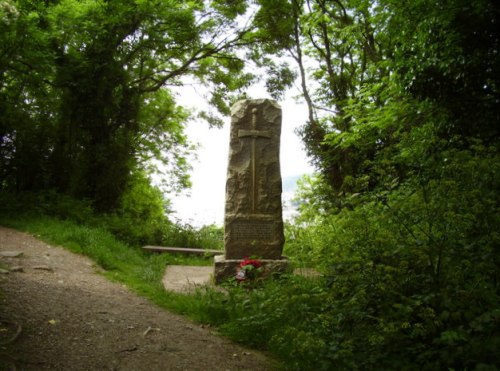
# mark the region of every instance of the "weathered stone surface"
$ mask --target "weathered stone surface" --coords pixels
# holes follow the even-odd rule
[[[281,109],[275,101],[266,99],[243,100],[236,103],[231,110],[232,115],[230,137],[230,147],[226,191],[225,218],[225,259],[242,259],[248,256],[257,256],[264,259],[280,259],[284,242],[283,229],[281,196],[282,188],[279,157],[281,128]]]
[[[225,254],[215,258],[214,281],[219,283],[228,278],[234,277],[241,260],[247,257],[256,257],[263,262],[266,272],[282,272],[288,269],[288,261],[282,258],[284,240],[281,197],[282,187],[279,156],[280,152],[281,118],[281,109],[275,101],[266,99],[238,101],[231,109],[230,145],[226,189],[225,216],[225,232],[224,236]]]
[[[213,272],[211,267],[201,266],[168,265],[166,269],[162,282],[165,289],[169,291],[180,292],[187,292],[194,291],[201,286],[203,286],[211,284],[211,276]]]

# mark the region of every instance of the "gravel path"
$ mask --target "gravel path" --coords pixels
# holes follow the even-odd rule
[[[99,270],[91,260],[58,247],[48,245],[27,234],[0,226],[0,254],[13,255],[5,252],[23,253],[19,256],[0,256],[0,263],[0,330],[0,370],[212,370],[271,370],[273,362],[262,353],[246,349],[212,333],[209,329],[193,323],[180,316],[162,310],[119,284],[110,282],[98,274]],[[22,332],[12,342],[17,330],[22,327]]]

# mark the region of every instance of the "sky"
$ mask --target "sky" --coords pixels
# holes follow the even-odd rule
[[[209,128],[208,124],[200,119],[191,121],[188,125],[186,132],[191,141],[198,144],[197,159],[193,161],[191,175],[192,187],[189,191],[177,196],[172,199],[173,218],[184,224],[189,224],[196,227],[212,224],[223,226],[226,175],[228,162],[229,140],[230,117],[225,117],[223,128]],[[295,129],[303,125],[307,118],[307,109],[305,104],[297,103],[293,97],[293,91],[286,95],[283,101],[278,102],[282,108],[282,128],[280,154],[281,174],[283,179],[290,177],[294,177],[314,172],[306,156],[302,142],[295,132]],[[180,103],[185,106],[193,108],[203,106],[203,99],[192,89],[186,87],[180,93]],[[270,98],[262,88],[255,87],[247,93],[251,98]],[[288,203],[291,194],[284,194],[284,209]]]

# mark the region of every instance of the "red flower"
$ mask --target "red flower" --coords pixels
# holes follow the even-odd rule
[[[255,259],[251,259],[247,257],[245,257],[243,261],[240,263],[240,267],[243,268],[246,266],[251,265],[256,269],[260,268],[262,265],[262,264],[259,260]]]

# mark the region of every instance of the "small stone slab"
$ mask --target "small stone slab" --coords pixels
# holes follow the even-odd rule
[[[19,257],[23,255],[23,252],[17,251],[0,251],[0,256],[5,257],[15,258]]]
[[[211,284],[212,281],[213,267],[207,266],[191,266],[169,265],[166,269],[162,282],[166,290],[177,292],[188,292],[193,290],[200,286]]]
[[[168,253],[180,253],[187,254],[206,255],[213,256],[221,254],[223,252],[220,250],[209,249],[191,248],[168,247],[158,246],[150,246],[148,245],[141,248],[144,250],[163,253],[165,252]]]

